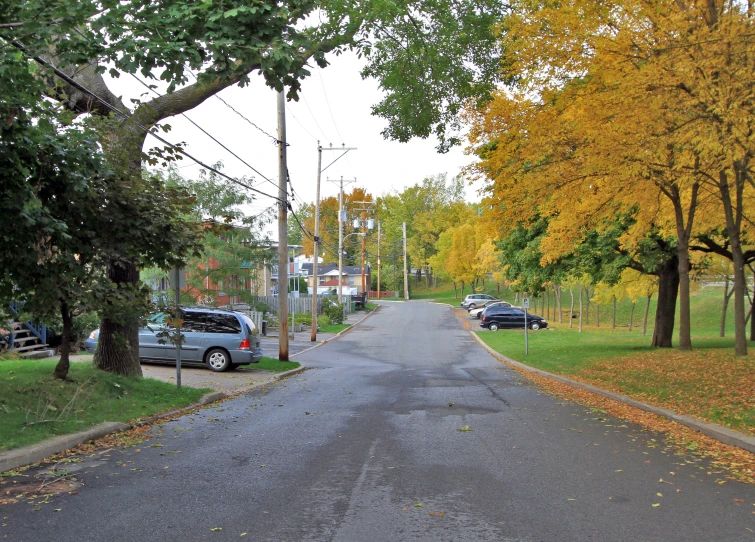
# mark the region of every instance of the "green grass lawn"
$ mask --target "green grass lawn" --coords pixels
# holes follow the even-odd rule
[[[350,327],[350,324],[330,324],[330,325],[318,327],[318,331],[322,333],[339,333],[344,330]]]
[[[275,358],[264,357],[257,363],[244,366],[245,369],[255,369],[279,372],[283,372],[297,368],[301,365],[295,361],[282,362]]]
[[[612,318],[601,319],[601,327],[595,326],[595,320],[580,333],[575,320],[571,329],[567,324],[550,323],[551,329],[528,333],[530,354],[525,355],[524,330],[477,331],[481,339],[495,350],[511,358],[540,369],[574,378],[685,414],[689,414],[751,434],[755,434],[755,348],[755,342],[749,342],[750,356],[734,357],[733,317],[731,305],[727,317],[725,338],[719,336],[723,290],[719,288],[704,288],[695,292],[691,299],[692,352],[682,352],[676,349],[658,349],[650,347],[655,306],[651,304],[647,335],[642,336],[641,323],[630,332],[627,325],[629,312],[620,313],[617,303],[617,328],[611,327]],[[678,322],[673,344],[678,334]]]
[[[58,360],[0,360],[0,451],[36,443],[53,436],[76,432],[106,421],[128,422],[192,404],[210,390],[184,387],[178,391],[174,385],[150,379],[120,376],[98,370],[88,363],[72,363],[69,376],[72,381],[61,381],[51,375]]]

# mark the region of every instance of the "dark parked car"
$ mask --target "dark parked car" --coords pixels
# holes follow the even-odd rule
[[[233,369],[240,365],[245,365],[259,362],[263,355],[257,329],[249,317],[240,313],[216,309],[202,308],[184,308],[183,313],[184,318],[181,330],[185,337],[181,350],[182,363],[204,363],[212,370],[218,372]],[[139,330],[139,356],[141,360],[176,362],[176,347],[165,339],[157,337],[158,333],[166,329],[164,322],[167,316],[164,312],[151,315]],[[96,350],[98,340],[99,330],[94,330],[85,344],[85,348],[92,353]]]
[[[505,307],[493,305],[483,310],[480,327],[495,331],[501,328],[509,328],[524,329],[525,325],[525,313],[526,319],[527,327],[533,330],[536,330],[547,327],[547,321],[541,317],[527,313],[521,309],[510,307]]]

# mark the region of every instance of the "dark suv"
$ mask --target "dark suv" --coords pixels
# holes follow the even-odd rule
[[[525,313],[527,327],[533,330],[536,330],[547,327],[547,321],[541,317],[527,313],[521,309],[510,307],[505,307],[496,305],[492,305],[483,310],[480,327],[495,331],[501,328],[524,329],[525,325]]]

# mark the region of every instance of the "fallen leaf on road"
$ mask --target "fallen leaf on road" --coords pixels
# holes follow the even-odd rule
[[[247,534],[247,532],[243,532],[245,533],[241,533],[240,536],[241,537],[246,536]]]
[[[652,504],[652,507],[660,507],[660,503],[654,503],[656,504]]]
[[[221,527],[215,527],[217,528],[212,528],[209,530],[214,531],[221,531],[224,529]]]
[[[458,431],[465,432],[470,432],[474,430],[473,428],[467,425],[465,425],[457,429]]]
[[[422,503],[417,503],[412,506],[417,507],[418,507],[418,508],[423,506]]]
[[[741,503],[745,501],[742,499],[734,498],[733,501],[739,503]]]
[[[663,497],[663,496],[659,491],[657,494],[658,497]]]

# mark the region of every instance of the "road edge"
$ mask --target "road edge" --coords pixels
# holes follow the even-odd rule
[[[182,408],[173,410],[152,416],[132,424],[117,422],[105,422],[76,433],[56,436],[35,444],[11,450],[0,452],[0,473],[37,463],[55,454],[63,452],[85,443],[97,440],[115,433],[123,432],[142,425],[154,423],[160,420],[187,413],[198,408],[203,407],[222,400],[249,392],[292,375],[303,372],[307,368],[303,363],[296,368],[273,375],[272,379],[267,381],[256,384],[247,389],[233,394],[217,391],[205,394],[195,403]]]
[[[755,438],[720,425],[709,423],[690,416],[679,414],[670,410],[645,403],[624,395],[606,390],[575,380],[526,365],[510,358],[496,351],[482,340],[473,330],[469,330],[470,335],[489,353],[498,360],[506,364],[573,387],[579,388],[651,413],[664,417],[726,444],[736,446],[755,454]]]
[[[295,353],[289,357],[292,358],[304,353],[308,352],[314,349],[326,344],[339,338],[343,335],[349,332],[365,320],[377,312],[380,308],[379,304],[377,308],[364,315],[363,317],[352,324],[346,329],[338,333],[334,336],[305,349]]]

